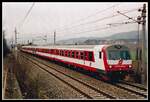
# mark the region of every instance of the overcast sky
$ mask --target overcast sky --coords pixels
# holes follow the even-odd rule
[[[4,31],[5,29],[6,33],[6,39],[10,39],[14,38],[14,30],[16,26],[18,33],[19,31],[18,37],[18,41],[23,41],[29,39],[38,39],[37,36],[42,36],[47,35],[48,39],[48,42],[51,42],[53,38],[53,34],[56,29],[57,42],[59,40],[61,40],[70,38],[87,37],[101,37],[108,36],[115,33],[132,31],[137,30],[137,24],[131,24],[121,25],[116,27],[112,27],[108,29],[102,29],[110,26],[107,24],[114,23],[119,23],[127,21],[131,21],[133,20],[128,20],[128,18],[122,15],[120,15],[106,19],[104,18],[118,14],[117,11],[119,11],[123,13],[129,11],[133,9],[139,8],[143,6],[144,2],[126,2],[122,3],[118,2],[106,2],[108,3],[102,2],[98,2],[74,3],[69,2],[67,3],[63,2],[57,3],[53,2],[47,3],[49,2],[43,3],[35,2],[35,3],[31,11],[23,23],[23,20],[29,9],[32,5],[33,4],[32,2],[28,3],[29,2],[23,3],[24,2],[18,3],[19,2],[10,3],[12,2],[7,3],[3,2],[2,7],[2,26]],[[127,13],[125,14],[131,17],[135,18],[141,14],[136,9],[135,11]],[[101,29],[99,30],[94,31],[96,30],[95,29]]]

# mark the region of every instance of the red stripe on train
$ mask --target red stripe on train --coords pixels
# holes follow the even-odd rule
[[[96,68],[84,65],[75,63],[62,60],[57,58],[46,56],[40,54],[36,54],[38,55],[49,59],[52,60],[58,61],[63,63],[72,65],[78,67],[82,68],[86,70],[92,71],[93,72],[97,72],[97,69]]]

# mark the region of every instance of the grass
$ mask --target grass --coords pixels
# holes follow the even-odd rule
[[[131,59],[135,61],[136,59],[136,51],[131,50],[130,55],[131,53]]]

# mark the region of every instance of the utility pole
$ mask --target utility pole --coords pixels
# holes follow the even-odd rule
[[[17,60],[17,29],[15,27],[15,56]]]
[[[142,38],[141,45],[141,50],[138,51],[138,60],[142,61],[141,62],[141,64],[139,64],[139,68],[140,68],[139,74],[141,75],[141,82],[142,84],[146,84],[147,82],[147,66],[146,65],[147,63],[145,59],[146,59],[146,54],[145,56],[146,50],[145,51],[146,47],[146,37],[145,39],[146,35],[145,33],[146,33],[145,29],[146,31],[146,4],[143,4],[143,8],[138,10],[138,11],[142,11],[141,16],[140,18],[140,16],[136,19],[138,20],[135,20],[132,18],[118,11],[116,12],[119,13],[124,16],[125,16],[130,19],[138,23],[138,31],[139,29],[139,25],[142,24],[142,33],[141,40]],[[139,35],[139,30],[138,33]]]
[[[15,27],[15,50],[17,50],[17,29]]]
[[[56,43],[56,31],[54,31],[54,46]]]
[[[141,63],[141,53],[140,40],[140,28],[141,20],[141,16],[139,16],[137,17],[138,27],[138,33],[137,31],[138,34],[137,39],[138,37],[137,44],[137,50],[136,54],[137,52],[136,56],[137,64],[137,68],[136,73],[138,81],[139,82],[141,83],[141,73],[140,69]],[[139,79],[140,77],[140,81]]]
[[[142,78],[141,77],[142,84],[146,84],[147,82],[147,68],[146,63],[147,65],[145,58],[146,60],[146,54],[145,56],[146,50],[146,4],[143,4],[143,9],[138,11],[142,11],[141,15],[142,19],[142,58],[141,62],[142,60],[141,68],[141,72],[142,76],[141,74]]]

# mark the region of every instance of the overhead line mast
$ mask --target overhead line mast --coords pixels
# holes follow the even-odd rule
[[[142,61],[141,62],[141,64],[138,64],[140,68],[139,72],[138,72],[141,76],[141,82],[142,84],[146,84],[147,82],[146,78],[147,80],[147,66],[146,65],[147,63],[145,59],[146,59],[146,55],[145,55],[147,47],[146,49],[146,4],[143,4],[143,8],[142,9],[138,9],[138,11],[141,11],[141,16],[139,16],[138,15],[137,20],[133,19],[133,18],[128,16],[123,13],[122,13],[119,11],[116,12],[132,20],[137,23],[138,23],[138,31],[139,29],[139,24],[142,24],[142,36],[141,49],[142,53],[141,55],[139,54],[140,52],[138,48],[138,55],[137,53],[138,57],[138,60]],[[112,25],[114,24],[110,24],[108,25]],[[138,33],[139,35],[139,30]]]

